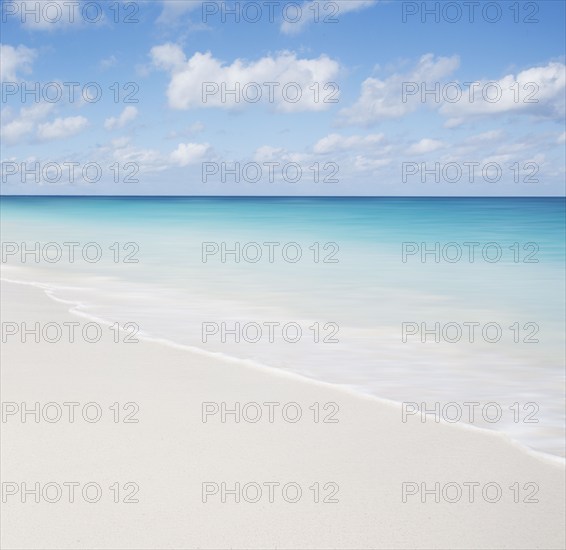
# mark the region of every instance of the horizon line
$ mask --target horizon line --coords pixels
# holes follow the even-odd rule
[[[554,198],[561,198],[566,199],[566,195],[556,195],[528,196],[530,195],[512,196],[499,195],[493,196],[486,195],[464,196],[428,195],[405,195],[401,196],[393,195],[326,195],[322,196],[316,195],[209,195],[74,195],[52,194],[43,195],[35,194],[22,195],[16,194],[0,194],[0,199],[12,197],[15,198],[221,198],[241,198],[284,199],[299,199],[303,198],[330,199],[381,198],[412,199],[481,199],[492,198],[497,199],[501,198],[506,199],[522,198],[527,199]]]

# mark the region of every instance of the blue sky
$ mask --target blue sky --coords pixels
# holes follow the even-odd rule
[[[565,131],[564,1],[518,2],[413,2],[366,0],[247,1],[233,2],[183,0],[142,2],[66,0],[19,0],[2,4],[2,194],[266,195],[564,195]],[[240,103],[229,93],[222,102],[221,87],[233,88],[240,85]],[[421,98],[422,86],[440,90],[439,102],[433,93]],[[99,89],[102,94],[99,100],[86,101],[82,95]],[[77,96],[71,102],[67,82],[75,82]],[[423,20],[423,9],[438,10],[438,23],[433,12]],[[39,100],[21,91],[39,89]],[[460,21],[447,22],[462,9]],[[297,89],[302,99],[293,102]],[[239,181],[232,175],[238,167]]]

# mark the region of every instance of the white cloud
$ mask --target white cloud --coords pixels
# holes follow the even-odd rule
[[[489,162],[498,162],[504,169],[506,181],[513,175],[509,167],[518,161],[523,168],[525,163],[542,159],[541,152],[563,157],[558,144],[556,132],[550,132],[540,141],[535,140],[528,134],[520,137],[508,136],[503,130],[495,129],[457,139],[438,139],[426,138],[416,140],[401,136],[394,138],[381,134],[352,135],[330,134],[317,141],[310,147],[297,147],[296,151],[265,145],[256,150],[253,159],[257,162],[299,162],[305,172],[317,161],[323,168],[327,160],[336,163],[339,167],[340,181],[353,181],[356,177],[379,174],[389,181],[397,181],[402,163],[408,160],[407,155],[428,155],[427,166],[434,166],[435,162],[443,163],[456,162],[462,164],[468,162],[479,162],[482,167]],[[479,168],[477,178],[481,177],[483,169]],[[531,173],[526,171],[524,177]]]
[[[201,144],[197,143],[180,143],[177,149],[171,153],[170,157],[172,162],[182,167],[184,167],[198,162],[204,158],[210,150],[210,145],[206,143]]]
[[[391,163],[391,159],[382,157],[390,154],[393,148],[387,141],[384,134],[353,135],[347,136],[335,133],[326,136],[317,141],[313,146],[300,151],[291,151],[284,148],[265,145],[257,149],[252,157],[255,162],[278,162],[282,164],[294,162],[300,164],[306,173],[313,162],[321,162],[323,166],[329,166],[333,162],[339,164],[341,172],[343,166],[355,166],[355,170],[367,170],[373,168],[385,166]],[[329,158],[323,155],[334,155]]]
[[[408,152],[410,154],[424,154],[435,151],[446,146],[442,141],[433,139],[425,138],[409,147]]]
[[[372,148],[384,141],[384,134],[372,134],[364,136],[355,135],[351,136],[344,136],[334,133],[323,138],[315,144],[313,149],[315,153],[322,154],[333,153],[339,151],[347,151],[353,149]]]
[[[317,14],[319,23],[334,24],[340,21],[342,16],[346,13],[353,11],[357,11],[375,6],[378,0],[334,0],[330,2],[327,0],[309,0],[304,2],[300,5],[300,9],[287,9],[286,13],[286,17],[281,24],[280,31],[286,34],[296,34],[304,30],[308,25],[314,21]],[[298,18],[296,22],[293,19]]]
[[[38,122],[47,117],[54,107],[54,104],[44,103],[39,103],[31,106],[21,108],[17,116],[14,116],[10,110],[6,109],[2,111],[2,119],[1,136],[3,141],[8,144],[14,144],[19,142],[24,138],[33,132]]]
[[[451,118],[446,121],[443,126],[449,129],[456,128],[462,125],[465,121],[465,119],[456,117],[457,118]]]
[[[565,143],[566,141],[566,132],[562,132],[564,133],[560,134],[557,140],[558,143]]]
[[[16,143],[23,137],[31,133],[34,127],[33,122],[24,118],[20,118],[2,126],[2,140],[10,144]]]
[[[38,139],[47,140],[61,139],[75,135],[87,127],[88,121],[85,117],[79,116],[74,117],[58,118],[52,122],[40,124],[37,133]]]
[[[150,56],[154,65],[159,68],[168,71],[181,71],[187,60],[185,54],[179,45],[168,43],[162,45],[153,47],[150,52]]]
[[[478,144],[476,143],[482,144],[489,141],[501,140],[505,137],[505,133],[501,130],[491,130],[486,132],[468,137],[465,141],[465,143],[474,144]]]
[[[376,134],[344,136],[340,134],[329,134],[315,143],[312,147],[308,147],[300,151],[291,151],[284,148],[265,145],[257,149],[252,157],[254,161],[260,163],[277,162],[283,165],[290,163],[298,163],[306,175],[311,169],[313,163],[318,162],[321,168],[320,178],[339,179],[345,174],[362,171],[376,170],[390,165],[394,159],[384,157],[392,152],[392,146],[388,144],[384,134]],[[334,155],[330,157],[324,155]]]
[[[255,104],[255,98],[260,102],[273,104],[277,110],[286,112],[319,111],[329,108],[333,103],[322,102],[324,85],[337,77],[340,64],[324,55],[313,59],[301,59],[291,52],[281,52],[274,57],[268,56],[255,61],[236,60],[229,66],[212,56],[211,52],[203,53],[197,52],[188,60],[180,47],[169,43],[152,48],[150,55],[154,66],[171,73],[171,79],[167,92],[169,104],[173,109],[187,109],[199,107],[213,107],[227,109],[238,109]],[[315,92],[309,88],[316,83],[320,86],[321,96],[315,102]],[[222,94],[223,90],[239,89],[240,93],[238,97],[233,94]],[[297,83],[302,94],[295,102],[297,88],[294,84],[287,87],[288,83]]]
[[[455,56],[447,58],[435,57],[431,54],[425,54],[411,71],[403,74],[394,74],[384,79],[368,78],[362,84],[361,95],[354,105],[340,111],[341,123],[368,126],[387,119],[402,117],[425,105],[447,117],[443,127],[450,128],[459,127],[473,117],[509,114],[524,114],[562,120],[566,112],[566,67],[563,63],[553,62],[524,70],[515,75],[508,75],[498,80],[468,80],[467,85],[454,81],[449,83],[447,77],[459,67],[459,58]]]
[[[36,51],[23,45],[15,47],[5,44],[0,44],[0,81],[4,82],[20,80],[19,73],[27,74],[31,72],[31,66],[36,56]]]
[[[463,87],[464,91],[461,101],[452,103],[444,102],[440,109],[440,113],[451,118],[449,122],[454,126],[465,121],[465,117],[469,117],[481,115],[499,115],[507,113],[521,113],[552,118],[563,118],[565,114],[566,94],[566,64],[555,62],[551,62],[544,66],[533,67],[522,71],[515,75],[507,75],[498,80],[492,81],[483,80],[474,82],[473,88]]]
[[[249,154],[233,158],[222,157],[228,163],[254,161],[258,163],[274,162],[279,164],[273,171],[274,182],[284,184],[282,166],[289,163],[298,163],[301,167],[305,182],[311,182],[313,163],[319,163],[319,181],[333,183],[336,178],[340,183],[363,182],[369,191],[388,181],[393,186],[399,181],[402,163],[407,160],[408,151],[428,153],[427,166],[434,166],[435,162],[443,163],[454,162],[477,162],[480,166],[476,171],[476,181],[483,181],[481,167],[490,162],[497,162],[502,166],[505,182],[512,183],[513,171],[508,168],[516,162],[520,162],[522,179],[532,173],[524,166],[528,161],[540,164],[540,173],[535,175],[541,180],[550,174],[554,179],[562,177],[559,160],[563,158],[563,145],[557,143],[558,132],[549,131],[536,141],[531,133],[517,137],[516,132],[506,134],[505,130],[490,130],[472,135],[452,136],[438,135],[438,139],[426,138],[419,140],[404,133],[396,137],[370,133],[354,135],[331,134],[311,143],[296,143],[293,150],[278,144],[274,146],[265,144]],[[107,162],[117,161],[123,163],[134,162],[138,164],[140,173],[162,173],[166,171],[198,171],[200,162],[218,158],[211,144],[196,142],[194,138],[187,139],[168,150],[140,149],[133,145],[130,138],[121,137],[112,140],[98,150]],[[264,167],[262,182],[270,181],[270,170]],[[337,186],[332,191],[338,192],[347,186]],[[461,182],[463,186],[467,181],[466,175]],[[421,180],[416,175],[414,181]]]
[[[113,55],[112,55],[107,58],[102,59],[99,63],[100,68],[104,70],[111,68],[117,65],[118,61],[118,59]]]
[[[130,122],[136,119],[138,115],[138,109],[132,106],[127,106],[122,112],[119,117],[112,117],[105,120],[104,127],[108,130],[121,129]]]
[[[368,78],[363,83],[360,97],[354,105],[341,111],[342,122],[366,126],[388,119],[401,117],[417,109],[421,101],[420,94],[407,96],[404,103],[402,93],[404,83],[415,83],[421,86],[426,84],[428,88],[433,88],[435,83],[443,80],[459,67],[459,56],[435,58],[431,53],[422,56],[412,71],[404,74],[394,74],[384,79]]]
[[[207,143],[180,143],[176,149],[169,153],[167,153],[154,149],[145,149],[139,148],[132,144],[127,136],[111,140],[110,144],[98,148],[98,154],[99,158],[112,159],[123,164],[130,163],[135,163],[140,171],[149,173],[162,172],[169,169],[189,166],[197,163],[202,159],[210,157],[213,153],[212,147]]]
[[[130,144],[128,139],[112,140],[112,147],[110,150],[105,147],[100,150],[101,153],[110,153],[113,160],[123,164],[130,163],[135,163],[141,172],[149,172],[162,171],[170,167],[163,157],[159,151],[152,149],[140,149]]]

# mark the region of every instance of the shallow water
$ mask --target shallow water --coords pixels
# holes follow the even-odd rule
[[[4,278],[45,283],[56,289],[55,296],[81,303],[80,311],[106,320],[137,323],[145,334],[291,371],[397,401],[445,405],[450,402],[496,402],[504,414],[498,422],[490,422],[476,413],[475,425],[501,430],[535,449],[564,457],[564,199],[479,198],[137,198],[3,197],[1,214]],[[21,255],[22,242],[31,250],[38,243],[40,254]],[[76,242],[74,262],[69,260],[69,242]],[[435,342],[434,323],[440,323],[439,342]],[[430,332],[422,343],[422,322]],[[91,260],[101,253],[100,261],[85,261],[83,250]],[[478,323],[471,343],[471,324]],[[239,324],[239,343],[233,332]]]

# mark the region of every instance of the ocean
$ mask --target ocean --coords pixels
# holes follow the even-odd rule
[[[231,358],[245,359],[267,368],[281,369],[380,398],[440,408],[446,415],[468,410],[463,403],[479,403],[473,425],[501,431],[535,450],[564,457],[565,209],[564,198],[322,198],[182,197],[3,197],[1,201],[2,277],[7,280],[43,285],[54,297],[72,303],[74,312],[95,319],[136,325],[141,335]],[[492,421],[499,409],[502,418]]]

